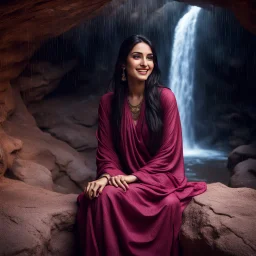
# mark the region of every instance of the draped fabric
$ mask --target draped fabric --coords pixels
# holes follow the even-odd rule
[[[139,180],[130,184],[128,191],[108,185],[103,189],[103,193],[98,197],[91,200],[87,199],[82,192],[78,197],[77,229],[81,251],[81,255],[96,255],[117,256],[121,255],[156,256],[178,256],[178,237],[182,219],[182,212],[193,196],[203,193],[206,189],[206,182],[188,182],[184,170],[181,123],[176,100],[173,93],[170,89],[161,87],[161,104],[163,112],[163,136],[161,146],[154,156],[150,155],[149,146],[150,134],[146,123],[145,114],[146,103],[143,101],[139,118],[137,124],[134,124],[127,100],[125,100],[121,125],[121,137],[119,154],[115,151],[113,143],[110,120],[111,110],[111,100],[114,92],[109,92],[101,97],[98,114],[99,118],[98,129],[96,133],[98,144],[96,160],[97,168],[97,178],[105,172],[112,176],[132,174]]]

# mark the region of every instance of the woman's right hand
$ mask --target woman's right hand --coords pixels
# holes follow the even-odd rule
[[[84,195],[91,200],[96,197],[98,197],[102,192],[104,188],[108,183],[108,179],[106,177],[102,177],[94,181],[88,182],[88,183],[84,190],[85,194]]]

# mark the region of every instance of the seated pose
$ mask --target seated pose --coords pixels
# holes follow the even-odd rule
[[[120,49],[113,77],[109,91],[101,97],[98,112],[98,128],[96,134],[98,145],[96,158],[97,170],[96,180],[89,182],[84,191],[78,197],[78,207],[76,227],[79,241],[80,255],[91,256],[174,256],[179,255],[179,232],[182,221],[182,212],[193,196],[203,193],[206,189],[206,182],[188,182],[185,176],[182,140],[182,133],[179,113],[174,93],[169,89],[159,84],[160,72],[155,51],[150,41],[142,35],[133,35],[124,40]]]

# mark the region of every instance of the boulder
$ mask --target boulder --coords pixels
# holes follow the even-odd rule
[[[184,211],[183,216],[183,222],[180,234],[180,241],[183,252],[183,256],[189,256],[194,255],[201,256],[231,256],[249,256],[256,255],[256,207],[255,203],[256,199],[256,190],[245,188],[230,188],[220,183],[208,184],[208,188],[206,192],[193,198],[191,202]]]
[[[0,177],[0,191],[1,195],[0,200],[0,232],[2,234],[0,241],[0,255],[10,256],[13,255],[27,255],[40,256],[45,255],[49,256],[53,255],[70,256],[74,255],[75,245],[74,232],[73,232],[76,213],[76,199],[77,195],[72,194],[66,195],[60,194],[32,186],[26,184],[22,182]]]
[[[45,167],[37,163],[30,161],[26,160],[16,159],[11,169],[8,170],[7,175],[11,178],[15,179],[20,180],[30,185],[39,187],[50,190],[53,190],[54,184],[53,185],[52,173]]]
[[[35,119],[39,128],[46,132],[51,134],[54,137],[68,144],[73,148],[80,153],[89,169],[96,173],[95,151],[96,151],[97,145],[96,133],[98,117],[98,108],[100,97],[99,95],[93,96],[84,94],[84,92],[77,91],[66,95],[61,95],[57,97],[49,97],[40,102],[35,102],[28,105],[28,109]]]
[[[19,168],[19,176],[16,169],[10,172],[15,173],[16,177],[24,181],[28,182],[33,185],[41,183],[39,172],[43,172],[42,174],[45,178],[43,187],[51,187],[47,173],[51,172],[51,176],[54,183],[53,191],[68,193],[78,193],[82,191],[87,182],[95,177],[95,171],[90,170],[86,164],[83,157],[75,150],[66,143],[56,139],[49,134],[42,131],[37,127],[34,119],[27,110],[20,96],[19,92],[15,90],[15,98],[18,107],[15,112],[3,125],[3,131],[9,135],[8,139],[5,144],[12,146],[5,152],[10,152],[8,158],[10,163],[8,165],[10,167],[15,158],[28,161],[33,167],[26,170]],[[21,173],[27,176],[22,178]],[[67,178],[63,178],[63,174],[67,176]],[[18,154],[15,153],[19,150]]]
[[[19,139],[9,135],[3,130],[5,129],[0,128],[0,139],[1,157],[2,161],[4,162],[3,165],[6,168],[2,168],[2,172],[0,170],[0,175],[1,177],[1,173],[4,174],[7,169],[8,168],[12,168],[13,163],[17,155],[17,154],[21,149],[23,145],[22,141]]]
[[[236,148],[229,154],[228,159],[227,167],[232,173],[232,171],[237,164],[249,158],[253,158],[256,159],[256,145],[254,144],[251,144],[247,145],[242,145]]]
[[[229,185],[234,188],[242,187],[246,187],[256,189],[256,159],[252,159],[250,158],[246,160],[241,162],[236,165],[233,171],[234,174],[231,176]]]

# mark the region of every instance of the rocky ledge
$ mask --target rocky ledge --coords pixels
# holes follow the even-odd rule
[[[45,255],[49,256],[54,255],[74,255],[75,242],[73,232],[76,210],[76,195],[72,194],[66,195],[57,193],[40,188],[28,185],[22,182],[0,177],[0,223],[1,221],[0,230],[1,235],[0,244],[0,255],[20,255],[24,256],[29,255],[40,256]]]
[[[0,218],[1,222],[0,233],[6,235],[1,237],[0,242],[0,255],[10,256],[13,255],[55,255],[68,256],[75,255],[74,225],[76,212],[76,194],[65,195],[28,185],[22,182],[9,179],[2,177],[0,180]],[[221,256],[227,255],[242,256],[249,256],[256,255],[256,208],[255,204],[256,196],[256,191],[248,188],[230,188],[220,183],[209,184],[207,192],[194,198],[184,212],[183,217],[183,224],[181,229],[180,238],[184,256],[196,255]]]
[[[230,188],[220,183],[209,184],[207,192],[196,197],[194,197],[189,205],[185,210],[183,216],[183,224],[181,229],[180,238],[184,256],[189,256],[193,255],[202,256],[226,256],[230,255],[237,256],[249,256],[256,255],[256,208],[255,204],[256,196],[256,190],[248,188]]]

